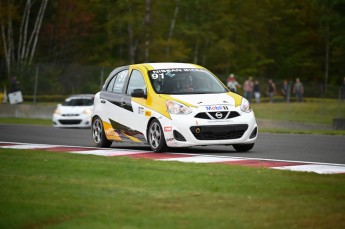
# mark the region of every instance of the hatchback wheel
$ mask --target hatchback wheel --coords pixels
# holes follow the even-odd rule
[[[112,141],[110,141],[106,138],[103,125],[101,119],[98,117],[97,117],[93,119],[92,124],[92,136],[94,141],[98,147],[104,147],[109,148],[112,143]]]
[[[167,148],[166,142],[165,140],[163,131],[161,126],[158,120],[155,119],[150,123],[148,131],[148,141],[152,150],[155,152],[161,152],[166,150]]]

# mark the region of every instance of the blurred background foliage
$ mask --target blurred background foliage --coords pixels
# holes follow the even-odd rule
[[[297,1],[283,0],[164,0],[57,0],[0,0],[0,11],[1,41],[0,46],[0,91],[9,86],[11,76],[16,75],[19,80],[24,95],[32,95],[37,81],[37,95],[87,93],[94,93],[99,90],[103,82],[112,69],[118,66],[146,62],[187,62],[199,64],[211,70],[225,82],[228,75],[233,72],[241,84],[250,75],[265,84],[270,77],[276,82],[278,88],[283,79],[293,82],[298,76],[306,87],[306,96],[321,97],[338,97],[338,87],[342,82],[345,75],[345,0],[301,0]]]

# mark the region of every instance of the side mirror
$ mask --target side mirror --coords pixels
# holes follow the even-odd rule
[[[131,94],[132,97],[143,98],[145,98],[146,100],[147,96],[148,95],[146,95],[144,90],[142,89],[134,89]]]

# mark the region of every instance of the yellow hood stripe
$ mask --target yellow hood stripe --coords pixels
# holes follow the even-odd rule
[[[242,101],[242,96],[239,95],[231,92],[227,92],[226,94],[233,98],[235,101],[235,107],[237,107],[241,105]]]

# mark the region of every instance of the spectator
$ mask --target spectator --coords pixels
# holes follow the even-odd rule
[[[254,85],[254,95],[256,103],[260,103],[261,92],[260,91],[260,85],[258,80],[255,80]]]
[[[304,88],[302,83],[301,83],[299,78],[296,78],[296,81],[293,88],[293,93],[297,94],[296,95],[296,101],[298,102],[302,102],[303,100]]]
[[[273,79],[269,79],[268,84],[267,90],[267,94],[269,97],[269,102],[272,103],[273,103],[273,99],[274,101],[273,97],[276,92],[276,87],[273,81],[271,80]]]
[[[19,82],[16,77],[17,76],[13,76],[10,83],[10,89],[9,93],[11,93],[16,92],[20,90],[19,87]]]
[[[250,103],[253,97],[254,85],[254,84],[252,80],[252,77],[250,77],[244,82],[243,87],[244,92],[244,96]]]
[[[287,80],[285,80],[284,79],[282,88],[281,91],[282,95],[283,93],[284,99],[287,102],[289,102],[290,94],[290,85],[289,85]]]
[[[241,86],[237,81],[234,75],[235,74],[230,74],[227,80],[227,86],[229,90],[235,93],[237,92],[237,88],[241,88]]]

